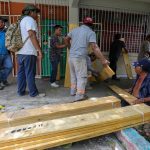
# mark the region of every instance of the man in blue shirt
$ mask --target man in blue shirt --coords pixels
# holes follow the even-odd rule
[[[3,87],[8,85],[8,83],[7,79],[12,70],[12,66],[13,68],[11,57],[6,47],[5,46],[5,31],[6,33],[5,26],[5,22],[7,22],[7,19],[0,17],[0,89],[3,89]]]
[[[135,62],[134,65],[135,67],[135,71],[137,75],[137,77],[133,86],[131,89],[130,93],[136,97],[137,98],[134,103],[136,104],[139,103],[147,103],[145,104],[150,105],[150,60],[146,59],[143,59],[138,62]]]
[[[134,102],[133,104],[145,103],[146,104],[150,106],[150,60],[149,60],[145,58],[146,59],[141,59],[140,61],[136,62],[133,64],[135,67],[135,71],[137,75],[137,77],[134,83],[132,89],[131,87],[130,93],[136,97],[137,98]],[[147,138],[150,139],[150,123],[146,123],[148,124],[141,125],[137,127],[136,127],[139,132]]]

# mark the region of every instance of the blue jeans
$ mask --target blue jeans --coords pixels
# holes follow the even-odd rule
[[[27,82],[29,90],[29,95],[32,97],[36,97],[34,96],[38,95],[38,91],[35,83],[36,67],[36,63],[37,57],[33,55],[19,55],[21,54],[17,55],[17,59],[19,67],[18,72],[17,78],[18,82],[18,94],[21,96],[25,94],[26,86],[26,82]]]
[[[12,62],[11,56],[9,54],[7,55],[0,55],[0,81],[6,81],[12,70],[13,65]]]
[[[56,58],[51,61],[52,70],[50,80],[51,84],[52,83],[56,81],[57,73],[58,65],[60,61],[60,57],[58,55]]]

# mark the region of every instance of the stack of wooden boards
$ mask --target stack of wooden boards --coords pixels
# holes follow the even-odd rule
[[[150,110],[149,106],[142,104],[140,105],[130,106],[122,108],[119,108],[103,111],[80,115],[67,117],[41,122],[31,124],[8,128],[2,129],[0,131],[0,149],[10,149],[8,150],[17,149],[39,149],[50,148],[56,146],[72,142],[78,141],[89,138],[109,133],[133,126],[150,121]]]
[[[113,96],[107,96],[109,97],[97,98],[91,98],[85,101],[70,103],[64,104],[50,105],[46,105],[42,107],[38,108],[24,110],[20,110],[20,111],[4,113],[0,114],[0,129],[2,128],[18,126],[18,125],[29,124],[33,123],[38,122],[60,118],[87,113],[99,111],[108,110],[108,109],[120,107],[120,100],[117,98]]]
[[[44,149],[53,147],[69,143],[102,135],[130,127],[150,121],[150,107],[143,104],[121,108],[115,108],[120,106],[120,101],[113,97],[109,97],[109,107],[114,109],[100,111],[103,107],[98,104],[102,100],[91,100],[69,104],[65,104],[61,105],[61,109],[59,109],[59,105],[51,107],[51,111],[44,114],[39,109],[39,114],[35,112],[32,114],[29,113],[30,118],[26,113],[23,117],[23,114],[17,117],[12,115],[12,119],[7,120],[7,127],[1,126],[0,133],[0,150],[11,150],[15,149],[17,150],[21,149],[25,150],[40,149]],[[102,98],[104,102],[100,104],[104,106],[106,106],[105,102],[108,98]],[[5,122],[6,114],[1,120],[1,124]],[[39,118],[43,120],[40,123]],[[19,120],[20,122],[21,125],[19,125]],[[58,113],[60,115],[55,115]],[[34,118],[32,122],[32,117]],[[14,127],[9,127],[12,125]],[[96,102],[98,106],[96,106]],[[27,113],[31,111],[27,111]],[[69,115],[68,110],[70,113]],[[55,109],[52,108],[55,107]]]

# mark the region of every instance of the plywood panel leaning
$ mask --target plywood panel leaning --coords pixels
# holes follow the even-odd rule
[[[127,75],[127,76],[129,79],[133,79],[133,76],[131,67],[131,63],[130,62],[128,53],[125,53],[123,48],[122,52],[123,50],[123,57],[126,71]]]

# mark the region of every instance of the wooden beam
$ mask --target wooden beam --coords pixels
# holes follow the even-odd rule
[[[120,107],[120,100],[113,96],[107,96],[109,97],[97,98],[92,98],[88,100],[79,102],[63,104],[52,105],[48,105],[38,108],[23,110],[18,111],[14,112],[4,113],[0,114],[0,128],[12,127],[25,124],[34,123],[38,121],[44,121],[48,120],[53,119],[75,115],[97,111]]]
[[[20,126],[13,128],[9,128],[0,130],[0,149],[17,149],[21,148],[26,150],[51,148],[53,147],[72,142],[79,141],[90,138],[110,133],[126,128],[131,127],[148,122],[150,121],[150,107],[144,104],[137,104],[139,105],[128,106],[126,107],[109,110],[74,116],[58,119],[47,121],[40,123],[32,124],[27,126],[27,125]]]
[[[124,100],[131,105],[133,104],[133,103],[137,98],[130,94],[124,90],[114,85],[110,85],[112,86],[109,86],[109,88],[122,98]]]
[[[131,63],[130,62],[128,53],[125,53],[124,51],[126,50],[123,49],[123,57],[124,62],[127,75],[127,76],[129,79],[133,79],[133,76],[131,67]]]

